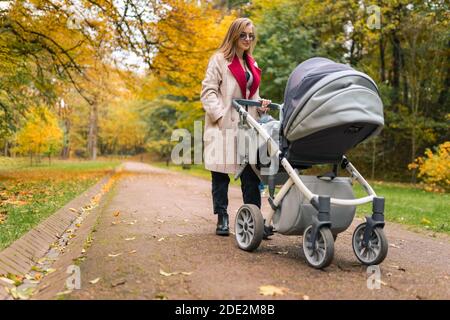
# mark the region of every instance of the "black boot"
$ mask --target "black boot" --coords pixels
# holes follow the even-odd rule
[[[224,236],[228,236],[229,234],[229,218],[228,214],[218,214],[218,220],[217,224],[216,233],[218,235]]]

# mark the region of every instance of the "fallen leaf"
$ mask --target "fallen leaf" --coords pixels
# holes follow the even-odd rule
[[[86,251],[87,250],[83,249],[82,248],[81,253],[85,254],[83,253],[86,253]]]
[[[131,238],[126,238],[123,240],[127,241],[131,241],[137,239],[134,237],[129,237]]]
[[[288,251],[281,251],[277,252],[277,254],[284,255],[288,254]]]
[[[0,281],[1,281],[9,285],[15,285],[15,281],[12,280],[5,277],[0,277]]]
[[[166,294],[162,293],[159,293],[155,295],[155,299],[162,300],[167,300],[168,298]]]
[[[305,300],[310,300],[310,297],[308,295],[304,295],[303,298]]]
[[[109,257],[114,257],[112,258],[117,257],[121,255],[122,255],[122,253],[119,253],[115,254],[108,254]]]
[[[70,211],[77,213],[79,211],[77,209],[73,208],[69,208]]]
[[[157,219],[158,222],[163,223],[164,223],[164,220],[160,219]]]
[[[66,291],[59,292],[55,295],[61,296],[62,295],[67,295],[73,292],[71,291],[73,290],[64,290]]]
[[[272,286],[273,285],[268,285],[266,286],[260,286],[259,289],[259,293],[264,296],[269,296],[284,295],[288,290],[287,288]]]
[[[126,282],[126,280],[124,279],[120,279],[113,281],[111,284],[112,287],[114,287],[125,284]]]
[[[396,248],[401,248],[401,247],[394,244],[390,244],[389,246]]]
[[[57,270],[54,268],[50,268],[46,270],[43,271],[47,274],[49,274],[54,272]]]
[[[137,250],[133,250],[129,252],[129,254],[133,254],[137,252]]]
[[[179,237],[184,237],[184,235],[180,234],[175,234]]]
[[[93,280],[89,281],[91,284],[95,284],[102,278],[99,277]]]
[[[118,217],[120,215],[120,211],[115,211],[113,214],[114,217]]]
[[[120,223],[120,221],[114,221],[113,220],[112,225],[116,225]]]
[[[192,274],[194,272],[181,272],[182,275],[187,275],[188,276]]]
[[[160,238],[156,241],[160,242],[166,239],[163,237],[161,238]]]
[[[160,270],[159,274],[167,277],[170,276],[177,274],[178,273],[168,273],[164,271],[161,269]]]

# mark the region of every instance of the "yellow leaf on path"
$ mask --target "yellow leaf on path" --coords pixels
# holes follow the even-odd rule
[[[277,254],[284,255],[288,254],[288,251],[281,251],[277,252]]]
[[[167,276],[165,277],[171,276],[177,274],[175,273],[168,273],[164,271],[161,269],[160,270],[160,275]]]
[[[112,225],[116,225],[120,223],[120,221],[114,221],[113,220]]]
[[[173,272],[169,273],[164,271],[161,269],[160,270],[160,274],[167,277],[170,276],[176,275],[180,274],[188,276],[192,274],[194,272]]]
[[[273,285],[268,285],[266,286],[260,286],[259,289],[259,293],[264,296],[269,296],[284,295],[288,290],[287,288],[272,286]]]
[[[129,254],[133,254],[137,252],[137,250],[133,250],[129,252]]]
[[[78,210],[74,208],[70,208],[69,210],[76,213],[78,212]]]
[[[44,271],[48,274],[52,273],[56,271],[56,269],[52,268],[50,268]]]
[[[116,254],[108,254],[109,257],[117,257],[121,255],[122,255],[122,253],[118,253]]]
[[[161,238],[160,238],[156,241],[160,242],[166,239],[163,237]]]
[[[0,277],[0,281],[1,281],[7,284],[11,285],[15,285],[15,281],[12,280],[4,277]]]
[[[129,237],[131,238],[126,238],[123,240],[127,241],[131,241],[137,239],[134,237]]]
[[[179,237],[184,237],[184,235],[180,234],[175,234]]]
[[[67,291],[59,292],[55,295],[61,296],[62,295],[66,295],[72,293],[72,290],[65,290]]]
[[[89,281],[91,284],[95,284],[102,278],[99,277],[93,280]]]
[[[160,219],[157,219],[158,222],[163,223],[164,223],[164,220]]]
[[[116,217],[118,217],[120,215],[120,211],[116,211],[112,214]]]

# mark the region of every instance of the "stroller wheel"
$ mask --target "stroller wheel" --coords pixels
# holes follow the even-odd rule
[[[367,247],[363,243],[365,229],[366,227],[366,223],[361,223],[363,224],[358,225],[353,234],[352,241],[353,250],[357,258],[362,264],[367,265],[375,265],[379,264],[386,258],[388,250],[388,242],[383,229],[378,227],[374,229],[369,239],[369,243]]]
[[[256,249],[260,244],[263,238],[264,230],[264,220],[260,210],[256,205],[249,204],[245,204],[240,207],[236,215],[235,226],[235,233],[236,241],[239,247],[243,250],[248,251],[252,251]]]
[[[304,231],[303,238],[303,250],[307,261],[309,265],[315,268],[319,269],[327,267],[332,261],[334,254],[334,241],[333,236],[329,228],[325,227],[320,228],[315,243],[313,244],[311,239],[312,235],[312,226],[310,226]]]

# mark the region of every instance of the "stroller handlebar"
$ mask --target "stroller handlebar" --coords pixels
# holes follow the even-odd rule
[[[260,101],[244,99],[233,99],[233,103],[234,102],[242,106],[248,106],[261,107],[261,103]],[[281,108],[281,104],[271,103],[267,106],[271,109],[276,110],[280,110]]]

